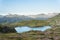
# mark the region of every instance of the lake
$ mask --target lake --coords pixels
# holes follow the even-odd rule
[[[39,27],[32,28],[27,26],[23,26],[19,27],[20,26],[16,27],[15,26],[15,31],[16,29],[17,33],[21,33],[31,31],[31,30],[36,31],[44,31],[51,28],[51,26],[47,26]]]

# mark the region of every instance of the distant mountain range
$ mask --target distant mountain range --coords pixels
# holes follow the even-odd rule
[[[32,15],[27,15],[29,16],[23,15],[12,14],[4,15],[5,16],[1,15],[0,16],[0,23],[7,22],[17,22],[25,20],[46,20],[55,16],[59,14],[55,13],[50,13],[48,14],[44,14]]]

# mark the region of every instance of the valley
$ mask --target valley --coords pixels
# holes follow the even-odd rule
[[[4,21],[4,22],[2,22],[3,20],[7,20],[7,19],[3,19],[3,20],[1,20],[1,22],[0,22],[0,40],[60,40],[60,13],[56,15],[50,16],[50,17],[48,17],[48,19],[45,20],[39,19],[39,18],[44,18],[45,16],[44,17],[43,16],[41,17],[41,15],[38,17],[38,19],[36,17],[31,18],[32,16],[26,19],[25,21],[24,18],[21,16],[21,18],[22,18],[21,20],[19,18],[20,18],[20,16],[14,16],[12,17],[12,16],[7,16],[9,19],[8,21]],[[42,26],[51,26],[53,28],[45,30],[43,33],[42,31],[37,31],[36,30],[34,31],[34,30],[28,31],[29,32],[17,33],[17,31],[14,28],[18,26],[28,26],[32,28],[42,27]],[[0,19],[5,18],[1,16]],[[15,20],[14,18],[17,18],[17,20]],[[17,21],[19,19],[20,21]],[[35,18],[37,19],[35,20]],[[27,19],[29,19],[27,20]],[[25,17],[25,16],[24,16]],[[47,16],[46,16],[47,17]],[[10,18],[11,18],[11,19]],[[34,18],[34,19],[33,19]],[[14,20],[13,20],[14,19]],[[23,19],[23,20],[22,19]],[[9,21],[10,20],[10,21]],[[12,20],[12,21],[11,20]],[[14,20],[15,20],[15,21]],[[22,21],[21,21],[22,20]]]

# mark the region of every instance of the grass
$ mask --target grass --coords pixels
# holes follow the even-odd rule
[[[0,34],[0,40],[19,40],[20,38],[17,33],[4,33]]]

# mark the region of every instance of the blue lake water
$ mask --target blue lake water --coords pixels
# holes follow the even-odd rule
[[[17,33],[21,33],[31,31],[31,30],[38,31],[44,31],[51,28],[51,26],[45,26],[41,27],[33,28],[27,26],[24,26],[20,27],[15,27],[15,31],[16,29]]]

